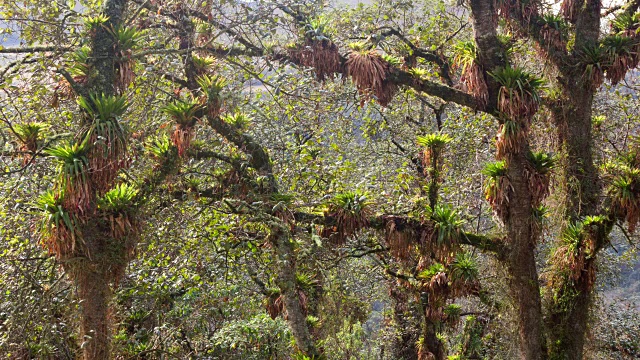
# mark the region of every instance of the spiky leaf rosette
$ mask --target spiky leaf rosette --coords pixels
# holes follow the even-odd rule
[[[115,42],[117,60],[116,73],[117,71],[115,86],[120,92],[125,91],[135,78],[133,67],[135,63],[132,57],[132,52],[143,34],[136,29],[135,27],[119,26],[110,30]]]
[[[337,245],[343,245],[348,237],[352,236],[361,229],[367,226],[370,213],[369,207],[370,203],[365,194],[358,191],[349,191],[335,195],[330,204],[327,212],[329,216],[335,219],[335,226],[331,227],[325,227],[322,233],[323,236],[334,240]]]
[[[558,49],[562,49],[566,48],[568,36],[568,25],[561,16],[553,14],[545,14],[540,19],[540,25],[542,37],[549,46]]]
[[[465,296],[473,293],[477,293],[480,287],[479,282],[479,268],[476,260],[471,253],[463,252],[459,252],[449,267],[450,269],[449,273],[452,281],[453,295],[457,297]]]
[[[609,193],[612,199],[612,209],[617,216],[625,219],[628,225],[630,232],[634,232],[637,225],[640,220],[640,169],[632,169],[628,168],[622,173],[614,178],[609,189]]]
[[[505,119],[499,127],[496,144],[496,157],[501,160],[506,159],[508,154],[516,154],[520,152],[522,145],[526,139],[527,131],[525,125],[513,120]]]
[[[173,167],[174,162],[177,158],[177,149],[172,143],[168,136],[163,134],[162,136],[153,138],[147,143],[145,147],[148,152],[157,162],[154,169],[162,169],[162,171],[170,171]]]
[[[245,129],[249,127],[251,123],[251,117],[243,112],[238,111],[232,114],[228,114],[222,117],[223,121],[237,129],[241,130]]]
[[[461,227],[465,222],[459,218],[457,211],[448,205],[441,204],[437,204],[431,214],[430,219],[433,223],[434,229],[431,246],[435,258],[443,262],[448,262],[453,254],[453,250],[458,244],[461,232]]]
[[[610,25],[612,30],[619,35],[623,35],[629,37],[635,37],[640,27],[640,13],[630,14],[625,12],[615,17],[612,21]]]
[[[539,206],[542,201],[549,195],[549,188],[550,174],[552,169],[555,164],[553,157],[548,154],[540,152],[531,152],[528,157],[528,163],[525,171],[528,182],[529,188],[532,194],[532,202],[535,207]]]
[[[456,304],[450,304],[445,306],[443,310],[444,319],[443,320],[449,327],[455,328],[458,324],[460,320],[460,317],[462,313],[462,309],[460,305]]]
[[[531,117],[536,113],[540,99],[540,92],[543,86],[543,81],[536,77],[521,69],[508,66],[499,69],[489,74],[501,85],[499,93],[498,109],[509,118],[521,121],[525,128],[528,127]]]
[[[198,103],[191,101],[177,101],[168,105],[161,110],[168,114],[176,121],[176,127],[171,136],[171,139],[178,150],[178,155],[182,157],[189,147],[194,135],[194,127],[198,119],[196,116],[201,107]]]
[[[109,224],[112,237],[117,239],[121,239],[129,235],[135,235],[137,232],[137,225],[135,217],[136,206],[135,202],[138,191],[135,187],[127,184],[118,184],[112,189],[105,193],[102,197],[97,200],[98,209],[104,218]]]
[[[89,74],[91,69],[89,64],[90,60],[91,48],[87,46],[83,46],[78,49],[71,55],[72,61],[72,65],[67,71],[72,75],[74,80],[82,84],[86,79]]]
[[[585,290],[591,289],[595,282],[595,263],[593,260],[596,239],[594,236],[595,228],[602,226],[604,218],[597,216],[591,216],[579,221],[569,224],[564,230],[561,237],[561,242],[554,252],[551,262],[553,271],[551,281],[559,284],[567,280],[580,287]]]
[[[84,97],[78,97],[78,104],[83,109],[91,124],[85,135],[87,137],[89,146],[88,157],[91,170],[91,179],[96,191],[102,193],[107,190],[112,184],[120,169],[128,166],[126,134],[119,121],[128,109],[129,104],[124,96],[112,96],[91,94],[88,99]]]
[[[99,14],[95,16],[88,16],[84,19],[83,23],[85,31],[91,36],[93,36],[97,30],[105,24],[109,18],[103,14]]]
[[[584,68],[584,72],[582,76],[584,84],[590,89],[595,90],[599,88],[604,81],[604,69],[606,65],[605,60],[605,54],[603,50],[600,46],[585,46],[579,51],[580,65]]]
[[[36,122],[31,122],[29,123],[18,124],[14,126],[14,131],[20,142],[20,150],[27,153],[35,154],[38,149],[38,145],[41,143],[44,133],[48,128],[47,124]],[[23,164],[27,164],[31,159],[30,154],[24,154],[23,160]]]
[[[367,50],[360,48],[361,44],[353,45],[346,62],[347,69],[347,73],[351,78],[364,100],[374,95],[379,104],[386,107],[391,101],[397,90],[397,86],[388,80],[387,77],[389,70],[389,64],[383,59],[381,55],[374,50]]]
[[[604,68],[606,77],[614,85],[621,81],[625,76],[628,70],[635,68],[638,64],[639,58],[634,52],[634,39],[621,35],[612,35],[603,39],[602,43],[602,47],[606,60]]]
[[[441,167],[439,159],[441,158],[442,152],[447,144],[453,140],[449,135],[445,134],[429,134],[417,137],[417,144],[424,148],[423,153],[423,163],[426,169],[435,164]]]
[[[531,226],[533,234],[532,238],[536,239],[537,242],[538,237],[542,231],[545,220],[548,215],[549,211],[547,207],[542,204],[532,209],[532,215],[533,221]]]
[[[36,200],[36,207],[43,212],[39,228],[43,246],[48,250],[50,254],[54,254],[57,259],[64,259],[73,256],[76,252],[76,243],[79,239],[76,217],[65,209],[64,205],[64,194],[51,191],[47,191]]]
[[[481,68],[476,61],[477,53],[475,42],[471,41],[461,41],[454,46],[455,57],[454,58],[454,65],[461,68],[461,74],[460,81],[466,88],[466,90],[474,96],[478,102],[480,108],[485,108],[488,100],[488,88]]]
[[[427,268],[419,272],[416,277],[415,286],[411,286],[411,282],[406,287],[413,288],[422,292],[428,292],[429,295],[428,300],[429,306],[425,315],[432,320],[439,321],[441,318],[442,312],[442,308],[450,292],[450,286],[451,282],[444,265],[435,261]]]
[[[90,166],[87,156],[88,150],[88,136],[80,143],[75,143],[68,145],[62,145],[45,150],[45,153],[55,157],[60,161],[59,172],[61,187],[64,191],[64,208],[73,213],[83,213],[88,209],[95,194],[93,193],[89,176]]]
[[[193,55],[192,60],[193,64],[198,75],[203,76],[207,75],[213,67],[215,63],[215,59],[210,57],[201,57]]]
[[[203,105],[206,106],[207,114],[210,118],[215,118],[220,115],[222,106],[222,96],[221,98],[222,91],[227,85],[227,80],[218,75],[208,76],[210,75],[202,75],[196,79],[197,82],[204,96],[202,100]]]
[[[486,199],[488,200],[497,217],[504,221],[507,214],[507,206],[509,201],[509,197],[511,193],[511,185],[507,173],[507,166],[505,161],[499,161],[487,164],[482,173],[487,176],[484,190]]]
[[[71,65],[67,70],[72,77],[75,83],[82,85],[86,84],[86,82],[91,71],[89,60],[91,49],[87,46],[82,46],[71,54]],[[74,91],[69,83],[66,79],[61,79],[56,85],[54,94],[53,107],[57,107],[58,103],[58,99],[68,99],[73,97]]]
[[[172,145],[169,138],[165,135],[163,136],[154,138],[147,144],[146,148],[149,152],[154,158],[159,160],[163,160],[169,157],[172,149]]]

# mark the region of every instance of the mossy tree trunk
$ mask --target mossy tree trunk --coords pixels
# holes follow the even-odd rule
[[[78,298],[80,302],[81,326],[81,344],[83,360],[101,360],[110,359],[111,341],[109,306],[111,295],[110,280],[106,271],[94,267],[87,261],[83,261],[70,267],[69,271],[73,280],[77,285]]]
[[[581,68],[563,67],[559,69],[563,76],[560,80],[562,91],[562,97],[552,108],[552,116],[557,128],[558,140],[558,153],[562,154],[562,163],[560,167],[560,197],[563,201],[564,217],[562,227],[577,221],[586,216],[595,215],[601,210],[599,202],[601,193],[598,171],[595,166],[593,157],[592,110],[595,90],[591,84],[584,81]],[[562,283],[556,285],[554,296],[547,300],[548,309],[547,332],[550,359],[578,360],[583,358],[585,339],[588,329],[589,313],[592,302],[593,284],[589,284],[588,275],[585,271],[579,280],[572,280],[566,277]],[[584,0],[576,22],[576,47],[595,46],[600,36],[600,23],[601,3],[597,0]],[[597,251],[602,248],[605,239],[601,239],[600,244],[596,244],[596,249],[585,266],[592,266],[596,259]]]
[[[105,245],[105,241],[111,241],[110,229],[106,228],[94,227],[99,223],[94,219],[89,219],[83,231],[83,235],[88,256],[78,261],[72,258],[72,264],[68,267],[71,277],[77,286],[78,296],[80,303],[81,325],[81,345],[84,360],[105,360],[111,358],[111,336],[109,308],[111,297],[111,285],[121,275],[121,271],[113,271],[114,266],[124,269],[127,261],[113,263],[103,260],[112,258],[123,259],[127,258],[127,250],[123,248],[113,255],[110,248]],[[91,50],[90,67],[94,70],[86,85],[78,95],[85,96],[92,94],[114,95],[116,91],[115,87],[116,69],[115,39],[110,30],[122,26],[124,14],[127,4],[127,0],[106,0],[104,7],[104,14],[108,18],[107,22],[97,29],[90,42]]]
[[[414,314],[418,312],[411,308],[408,295],[406,291],[398,286],[395,279],[388,280],[389,286],[389,294],[392,300],[393,306],[393,318],[397,334],[392,343],[391,353],[394,358],[401,359],[418,359],[418,353],[417,344],[418,338],[418,330],[412,321],[413,317],[418,318],[420,314]]]
[[[530,152],[527,135],[518,148],[512,150],[503,158],[507,165],[507,177],[510,184],[510,192],[502,220],[506,231],[507,250],[498,257],[506,267],[509,273],[508,285],[516,310],[516,318],[519,335],[519,347],[521,359],[538,360],[545,358],[546,350],[538,275],[535,261],[536,233],[532,231],[533,211],[533,202],[526,175],[526,154]],[[494,19],[497,12],[494,1],[484,0],[471,0],[471,6],[474,37],[477,48],[477,60],[482,68],[488,91],[488,99],[486,111],[493,113],[499,118],[498,106],[500,86],[488,73],[508,65],[504,46],[499,40]],[[509,119],[522,123],[528,119]]]
[[[509,200],[508,211],[508,216],[505,220],[505,226],[510,247],[506,257],[506,264],[509,274],[508,282],[510,295],[514,301],[518,324],[520,353],[522,359],[534,360],[545,359],[546,347],[543,330],[543,321],[539,282],[535,259],[536,236],[532,230],[534,220],[532,198],[525,175],[525,165],[527,160],[524,154],[529,150],[525,145],[519,154],[512,156],[508,166],[508,178],[513,189],[513,193]]]
[[[558,137],[559,151],[562,155],[562,163],[560,175],[561,189],[561,197],[565,213],[563,226],[576,221],[583,217],[597,214],[600,191],[598,175],[593,159],[591,124],[593,93],[580,84],[576,84],[576,88],[571,89],[572,96],[568,96],[563,104],[554,109],[553,116],[558,129]],[[576,281],[566,278],[563,283],[557,285],[556,294],[547,300],[549,314],[547,321],[549,345],[549,354],[551,359],[582,359],[586,333],[588,329],[589,312],[592,301],[592,293],[586,274]],[[587,261],[596,262],[595,254]]]
[[[278,262],[278,272],[276,282],[280,290],[283,301],[286,314],[285,318],[295,340],[295,346],[304,354],[314,359],[321,359],[321,354],[315,344],[313,337],[311,335],[304,310],[299,298],[296,280],[296,257],[294,244],[289,236],[278,229],[274,229],[271,238],[277,250]]]

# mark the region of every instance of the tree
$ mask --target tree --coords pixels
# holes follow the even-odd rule
[[[7,120],[24,156],[22,169],[32,166],[43,153],[61,160],[55,189],[37,202],[44,214],[43,241],[77,285],[83,311],[82,333],[85,359],[109,357],[108,308],[111,284],[121,279],[139,236],[143,211],[164,188],[176,199],[183,199],[184,190],[174,188],[172,177],[197,166],[191,161],[204,161],[222,173],[202,178],[210,186],[194,191],[234,217],[244,245],[263,248],[260,253],[272,261],[274,276],[266,282],[256,273],[251,276],[266,297],[268,311],[276,317],[284,312],[298,351],[309,357],[323,357],[313,330],[314,302],[321,301],[321,284],[313,282],[303,261],[315,261],[333,251],[313,247],[316,240],[335,251],[360,249],[351,241],[370,231],[373,239],[359,256],[369,255],[392,280],[396,304],[417,304],[422,331],[416,357],[444,359],[444,345],[437,335],[445,322],[455,323],[460,310],[451,304],[453,298],[471,294],[490,302],[477,283],[477,269],[466,247],[477,248],[496,258],[508,272],[507,284],[515,306],[521,358],[582,359],[595,280],[597,254],[608,244],[613,225],[625,223],[632,233],[638,220],[638,161],[634,144],[620,160],[600,171],[594,157],[593,102],[605,79],[615,85],[638,65],[638,1],[610,11],[615,17],[609,34],[600,34],[601,2],[565,0],[559,14],[542,2],[471,0],[467,5],[474,33],[468,39],[462,26],[443,39],[433,39],[426,28],[446,20],[437,6],[421,6],[423,26],[411,27],[387,14],[375,27],[355,17],[353,31],[331,32],[334,20],[319,3],[260,2],[252,5],[232,2],[190,4],[108,0],[100,10],[87,2],[84,21],[68,32],[62,30],[67,19],[80,20],[73,3],[51,9],[50,13],[38,13],[36,1],[4,12],[18,25],[28,46],[0,50],[4,54],[28,54],[2,69],[4,85],[19,74],[35,84],[28,91],[53,93],[53,105],[64,109],[77,134],[69,145],[43,144],[37,123]],[[299,97],[297,84],[308,78],[291,73],[291,66],[312,71],[317,81],[312,87],[336,89],[335,78],[349,79],[357,90],[361,110],[373,107],[372,102],[392,109],[401,92],[409,90],[418,101],[432,109],[441,133],[444,110],[465,108],[491,116],[498,127],[495,161],[486,167],[485,195],[501,229],[496,235],[467,230],[441,198],[446,135],[422,132],[417,139],[421,156],[390,139],[414,168],[416,200],[407,211],[389,211],[392,201],[347,189],[351,183],[338,175],[326,186],[309,187],[284,176],[288,159],[278,156],[269,134],[250,127],[250,116],[233,109],[244,101],[241,96],[222,96],[231,86],[247,87],[222,78],[227,71],[209,56],[262,81],[272,101]],[[536,251],[542,241],[543,205],[550,192],[560,201],[547,201],[559,218],[546,278],[540,279]],[[549,114],[556,136],[554,157],[534,150],[533,123]],[[146,127],[170,117],[171,135],[151,140]],[[315,135],[296,132],[299,149],[315,160],[321,150],[304,146]],[[527,70],[527,59],[536,56],[545,60],[544,81]],[[129,136],[120,119],[139,113],[148,123],[129,125],[139,131]],[[280,118],[268,109],[252,108],[252,114],[263,122]],[[139,144],[147,140],[149,151],[132,161],[137,150],[128,144]],[[47,81],[47,65],[63,77],[56,85]],[[536,46],[532,53],[513,51],[515,42]],[[194,142],[195,131],[205,132],[209,144]],[[557,186],[550,188],[551,169],[557,168]],[[326,99],[313,99],[305,105],[317,107]],[[48,46],[64,39],[73,46]],[[289,116],[297,110],[278,104]],[[360,19],[371,16],[361,7]],[[329,193],[332,201],[317,201]],[[388,11],[383,2],[378,9]]]

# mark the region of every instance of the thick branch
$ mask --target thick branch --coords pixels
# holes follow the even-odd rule
[[[437,97],[445,101],[455,103],[459,105],[479,110],[476,99],[472,95],[445,85],[428,80],[418,78],[403,70],[394,68],[390,70],[390,80],[399,86],[405,86],[426,94],[432,96]]]
[[[600,0],[585,0],[585,4],[580,8],[577,19],[575,32],[576,36],[575,43],[575,48],[579,50],[586,46],[593,45],[597,42],[600,34],[600,19],[601,7],[602,5]]]
[[[472,16],[473,34],[477,49],[477,60],[480,66],[483,70],[483,75],[487,84],[488,90],[488,95],[487,112],[492,113],[496,112],[499,89],[501,87],[486,73],[506,65],[505,51],[497,35],[496,24],[494,20],[496,13],[494,6],[494,2],[490,0],[470,0]]]
[[[397,37],[408,46],[412,50],[414,55],[418,57],[422,58],[427,61],[435,63],[440,69],[440,75],[445,82],[446,82],[448,86],[453,86],[453,82],[450,75],[450,69],[449,62],[443,57],[434,52],[423,49],[418,47],[401,33],[396,29],[386,27],[386,31],[381,34],[385,36],[393,35]]]
[[[459,239],[460,243],[472,246],[484,251],[492,253],[499,259],[503,259],[506,254],[508,249],[502,238],[496,238],[485,235],[481,235],[462,231]],[[405,226],[404,230],[395,230],[398,231],[409,231],[415,234],[421,234],[423,231],[428,232],[433,228],[433,223],[423,222],[407,216],[387,215],[379,215],[369,218],[367,222],[367,228],[381,231],[385,230],[389,219],[401,220]],[[295,219],[299,222],[305,222],[318,225],[331,226],[335,225],[336,220],[333,216],[301,212],[294,212]]]
[[[71,51],[73,47],[65,46],[34,46],[32,47],[18,47],[4,48],[0,47],[0,54],[15,54],[47,52],[62,52]]]

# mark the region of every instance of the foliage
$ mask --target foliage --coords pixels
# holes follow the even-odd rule
[[[213,348],[207,351],[209,356],[219,357],[223,357],[227,359],[259,359],[272,358],[280,354],[289,352],[290,336],[288,328],[282,319],[277,319],[273,320],[269,317],[265,315],[259,315],[244,321],[234,322],[219,330],[212,339]]]
[[[520,68],[513,68],[508,66],[489,73],[501,86],[498,104],[500,110],[511,118],[516,119],[528,119],[536,113],[541,97],[540,93],[544,84],[543,80],[534,76]]]
[[[331,227],[326,227],[323,231],[323,237],[334,238],[338,245],[344,244],[347,238],[353,235],[359,230],[367,225],[370,214],[370,208],[371,203],[367,198],[366,194],[358,191],[347,191],[347,192],[336,194],[331,201],[329,205],[328,214],[335,219],[335,226]]]
[[[119,213],[128,212],[133,210],[134,204],[138,191],[135,187],[127,184],[118,184],[116,187],[108,191],[102,198],[98,199],[98,208],[104,212]]]
[[[121,6],[106,2],[12,3],[0,10],[6,25],[0,32],[10,42],[16,34],[20,45],[2,44],[0,77],[3,145],[0,210],[0,357],[72,359],[86,356],[97,337],[85,334],[88,307],[103,304],[107,338],[113,333],[112,353],[97,358],[318,358],[318,352],[330,359],[499,358],[522,358],[520,351],[555,358],[567,358],[567,323],[586,329],[587,299],[599,298],[616,262],[609,244],[626,256],[633,251],[625,236],[634,230],[640,213],[639,159],[632,136],[637,128],[637,99],[628,90],[639,86],[629,72],[638,64],[637,18],[614,9],[612,27],[576,33],[592,24],[576,23],[576,16],[591,10],[572,0],[563,1],[561,17],[548,13],[549,3],[497,1],[498,14],[482,18],[475,7],[463,13],[442,3],[383,0],[351,7],[314,1],[245,3],[208,1],[187,5],[153,2]],[[618,350],[633,354],[633,309],[623,308],[611,315],[625,332],[600,327],[594,334],[603,358]],[[103,284],[105,297],[87,296],[88,286]],[[531,348],[532,339],[542,339],[550,355]],[[551,84],[543,111],[538,111],[545,83]],[[527,313],[542,326],[522,320]],[[469,14],[474,28],[463,25]],[[600,92],[604,79],[612,83]],[[606,114],[606,122],[592,114]]]
[[[431,218],[434,223],[436,232],[436,240],[438,245],[449,245],[455,243],[460,235],[460,228],[464,222],[463,220],[459,218],[457,211],[452,208],[451,206],[438,204],[432,211]]]
[[[487,101],[488,91],[486,82],[481,70],[476,60],[477,55],[477,51],[475,43],[471,41],[461,41],[454,45],[454,50],[455,56],[453,61],[455,65],[461,68],[461,76],[460,81],[466,86],[468,91],[475,96],[481,108],[485,108]]]
[[[45,150],[47,154],[53,156],[59,160],[59,173],[61,184],[61,188],[64,189],[65,197],[64,195],[65,207],[71,211],[77,211],[84,212],[89,205],[92,194],[91,183],[89,179],[89,174],[90,168],[87,156],[88,148],[88,135],[82,142],[56,146]]]
[[[251,118],[247,114],[240,112],[236,112],[234,113],[225,115],[222,119],[228,124],[239,130],[246,129],[251,125]]]
[[[178,150],[178,156],[184,156],[188,148],[189,148],[194,135],[194,127],[198,119],[198,115],[202,106],[195,101],[184,101],[180,100],[169,104],[162,108],[163,112],[171,116],[175,120],[176,124],[175,130],[171,135],[171,140]]]

